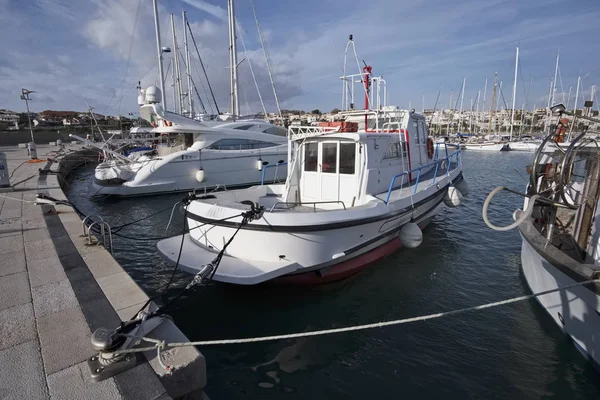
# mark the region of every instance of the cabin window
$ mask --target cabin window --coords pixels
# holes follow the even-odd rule
[[[403,155],[402,154],[406,155],[406,147],[404,142],[393,142],[389,143],[388,147],[384,155],[383,159],[390,159],[399,158]]]
[[[190,147],[194,144],[194,140],[193,135],[192,133],[184,133],[184,141],[185,147],[186,149]]]
[[[419,120],[419,123],[420,133],[422,137],[422,142],[425,143],[427,139],[427,134],[424,121],[423,120]]]
[[[235,139],[222,139],[215,142],[206,148],[208,149],[221,150],[248,150],[264,148],[273,147],[279,145],[276,143],[268,142],[256,140],[246,139]]]
[[[322,143],[322,166],[321,171],[324,173],[337,173],[337,143]]]
[[[413,121],[413,126],[415,129],[415,142],[416,144],[420,144],[421,142],[421,136],[420,125],[416,122],[418,121]]]
[[[340,143],[340,159],[339,174],[355,174],[356,143]]]
[[[315,172],[317,171],[318,161],[318,143],[315,142],[305,143],[304,150],[305,155],[304,164],[304,171]]]
[[[255,125],[240,125],[242,126],[238,126],[233,129],[242,130],[248,130],[254,126]]]
[[[277,126],[271,126],[262,131],[264,133],[279,136],[287,136],[287,130],[284,128]]]

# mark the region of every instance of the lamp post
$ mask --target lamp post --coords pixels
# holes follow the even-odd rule
[[[31,141],[34,142],[34,138],[32,128],[30,115],[30,111],[28,105],[28,101],[31,100],[29,96],[30,93],[34,93],[34,91],[28,90],[23,88],[22,91],[22,95],[19,97],[23,100],[25,100],[26,104],[28,120],[30,133],[31,135]]]
[[[32,127],[29,107],[28,106],[28,101],[31,100],[29,96],[30,93],[34,93],[35,92],[24,88],[22,88],[22,93],[20,97],[23,100],[25,100],[26,104],[28,120],[29,128],[31,136],[31,141],[28,145],[28,149],[29,153],[31,159],[37,159],[37,154]]]

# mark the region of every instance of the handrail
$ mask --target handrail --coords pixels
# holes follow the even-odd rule
[[[263,166],[262,170],[261,185],[264,185],[265,175],[265,173],[266,169],[271,168],[275,168],[280,166],[284,166],[288,164],[287,162],[282,162],[284,163],[280,163]],[[275,182],[276,177],[275,175],[274,182]]]
[[[394,189],[394,184],[396,179],[405,175],[413,174],[411,173],[415,172],[419,172],[418,173],[415,183],[415,187],[413,191],[413,195],[417,193],[420,178],[421,170],[424,168],[437,163],[436,169],[434,173],[434,178],[432,184],[433,185],[437,176],[438,166],[439,168],[439,163],[446,161],[447,163],[447,174],[448,176],[450,171],[450,167],[452,164],[452,158],[456,158],[455,167],[458,167],[459,163],[460,150],[455,151],[457,152],[452,153],[447,157],[437,160],[431,163],[420,166],[409,171],[405,171],[401,173],[394,176],[391,180],[387,193],[385,204],[389,204],[389,200]]]
[[[338,201],[333,200],[332,201],[328,201],[306,202],[278,202],[273,205],[269,211],[270,213],[274,210],[276,206],[280,204],[291,205],[297,205],[312,204],[313,206],[313,212],[316,212],[316,205],[319,204],[342,204],[344,210],[348,210],[347,209],[344,202],[342,201],[336,200]]]

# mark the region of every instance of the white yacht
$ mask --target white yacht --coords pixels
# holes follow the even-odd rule
[[[442,205],[457,206],[468,189],[463,179],[460,152],[448,153],[443,144],[434,149],[424,117],[414,112],[388,107],[358,111],[345,108],[352,118],[360,116],[364,128],[360,130],[358,122],[344,121],[335,126],[290,127],[287,182],[193,197],[185,206],[189,233],[160,241],[157,245],[159,252],[166,261],[201,277],[211,276],[216,281],[242,285],[253,285],[269,281],[293,284],[317,284],[338,280],[353,274],[402,247],[417,247],[422,241],[422,231],[437,213]],[[369,72],[342,77],[347,83],[372,81]]]
[[[153,124],[155,137],[154,150],[143,152],[136,152],[130,158],[111,153],[108,161],[98,165],[95,172],[94,188],[96,195],[128,196],[186,191],[202,188],[212,189],[219,187],[228,188],[258,184],[265,180],[269,182],[284,180],[287,174],[287,131],[262,120],[198,121],[163,110],[159,103],[154,102],[155,96],[151,96],[152,101],[141,107],[141,117]],[[152,88],[153,93],[158,89]]]
[[[534,155],[532,166],[527,167],[530,177],[526,190],[523,211],[517,209],[513,215],[515,222],[502,228],[491,224],[487,218],[487,210],[494,195],[506,188],[500,187],[491,192],[484,204],[483,215],[487,225],[496,230],[506,230],[517,228],[522,238],[521,258],[523,275],[531,291],[535,293],[554,291],[536,298],[559,328],[571,339],[576,348],[598,368],[600,364],[600,342],[597,337],[600,327],[600,281],[573,287],[577,283],[600,279],[600,144],[594,139],[583,134],[572,140],[566,149],[558,149],[563,139],[559,133],[567,127],[561,122],[556,131],[548,135]],[[577,116],[598,123],[600,120]],[[570,285],[568,289],[558,290]]]

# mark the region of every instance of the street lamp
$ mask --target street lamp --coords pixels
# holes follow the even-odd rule
[[[32,127],[29,107],[28,106],[28,101],[31,100],[29,96],[30,93],[34,93],[35,92],[24,88],[22,88],[22,93],[20,97],[23,100],[25,100],[26,104],[28,120],[30,133],[31,135],[31,144],[29,145],[30,157],[33,159],[37,159],[37,153],[35,147],[34,137]]]

